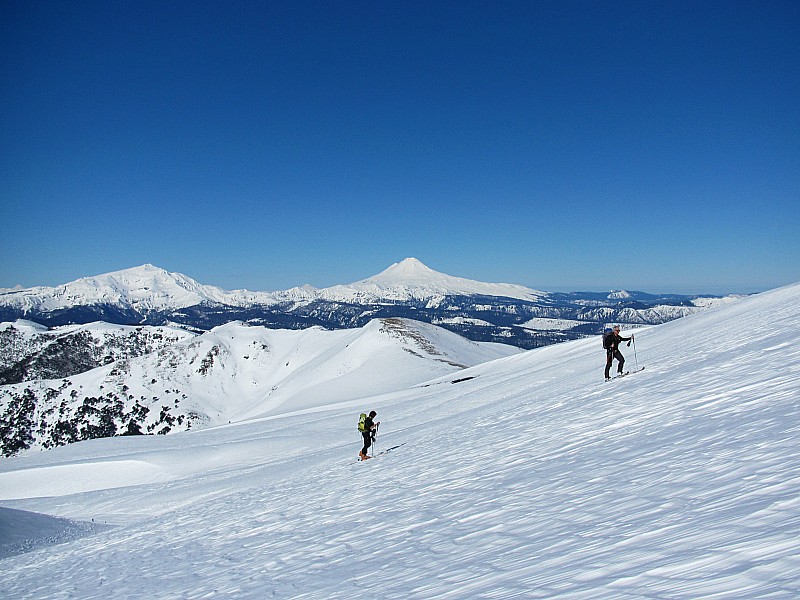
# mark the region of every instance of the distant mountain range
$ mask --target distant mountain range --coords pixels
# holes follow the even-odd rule
[[[606,322],[635,325],[658,324],[734,300],[734,296],[723,297],[668,294],[657,295],[634,291],[556,293],[540,291],[514,284],[480,282],[439,273],[413,258],[407,258],[374,276],[357,282],[320,289],[306,286],[275,292],[227,291],[217,287],[202,284],[182,274],[172,273],[149,264],[108,274],[83,278],[60,286],[0,290],[0,321],[13,321],[20,318],[51,327],[100,321],[124,325],[178,325],[203,331],[234,321],[278,329],[303,329],[314,326],[335,329],[364,327],[371,319],[401,317],[436,324],[475,341],[498,341],[526,349],[599,333]]]

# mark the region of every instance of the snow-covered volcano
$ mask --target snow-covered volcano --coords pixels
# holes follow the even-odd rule
[[[486,363],[396,392],[332,404],[320,396],[301,411],[175,435],[103,439],[0,461],[1,506],[75,520],[72,524],[36,515],[0,510],[2,559],[1,597],[149,598],[204,597],[339,599],[352,598],[795,598],[800,590],[800,307],[800,284],[662,325],[636,330],[634,346],[622,348],[630,366],[646,366],[644,371],[607,383],[602,380],[603,352],[598,338],[567,342]],[[375,408],[381,425],[376,449],[391,451],[365,463],[354,461],[361,442],[355,427],[359,411]]]
[[[400,301],[417,300],[437,300],[447,296],[471,296],[476,295],[512,298],[526,300],[536,300],[547,294],[520,285],[497,283],[486,283],[443,274],[430,268],[415,258],[407,258],[374,276],[348,285],[330,287],[318,291],[318,296],[330,300],[350,302]]]
[[[107,305],[146,312],[188,307],[206,302],[239,305],[249,302],[274,301],[271,296],[250,292],[228,292],[214,286],[204,285],[181,273],[173,273],[149,264],[96,276],[81,278],[75,281],[55,287],[38,287],[21,290],[6,290],[0,297],[0,305],[15,306],[27,311],[51,311],[70,308],[77,306]]]

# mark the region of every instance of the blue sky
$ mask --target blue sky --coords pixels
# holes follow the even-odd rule
[[[412,255],[437,270],[472,279],[518,283],[545,290],[631,289],[709,293],[757,291],[800,280],[800,4],[796,2],[298,2],[12,2],[0,3],[0,137],[3,149],[0,155],[0,287],[52,285],[148,262],[227,289],[277,290],[307,283],[320,287],[362,279]]]

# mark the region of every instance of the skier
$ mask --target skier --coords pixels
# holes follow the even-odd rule
[[[366,460],[372,458],[367,453],[375,438],[375,433],[381,422],[374,422],[374,419],[377,415],[376,411],[372,410],[364,421],[363,431],[361,431],[364,443],[363,447],[359,454],[360,460]]]
[[[605,380],[611,379],[610,372],[613,360],[616,358],[618,362],[618,374],[622,376],[625,359],[619,350],[619,346],[620,342],[627,341],[629,346],[634,337],[633,335],[627,338],[620,336],[620,325],[615,325],[612,330],[605,330],[603,341],[603,345],[606,350]]]

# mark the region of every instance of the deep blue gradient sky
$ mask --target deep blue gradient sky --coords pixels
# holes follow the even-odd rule
[[[412,255],[437,270],[472,279],[518,283],[545,290],[628,289],[717,293],[757,291],[800,280],[800,2],[675,2],[375,2],[113,2],[0,2],[0,219],[0,287],[52,285],[148,262],[227,289],[277,290],[307,283],[320,287],[362,279]]]

